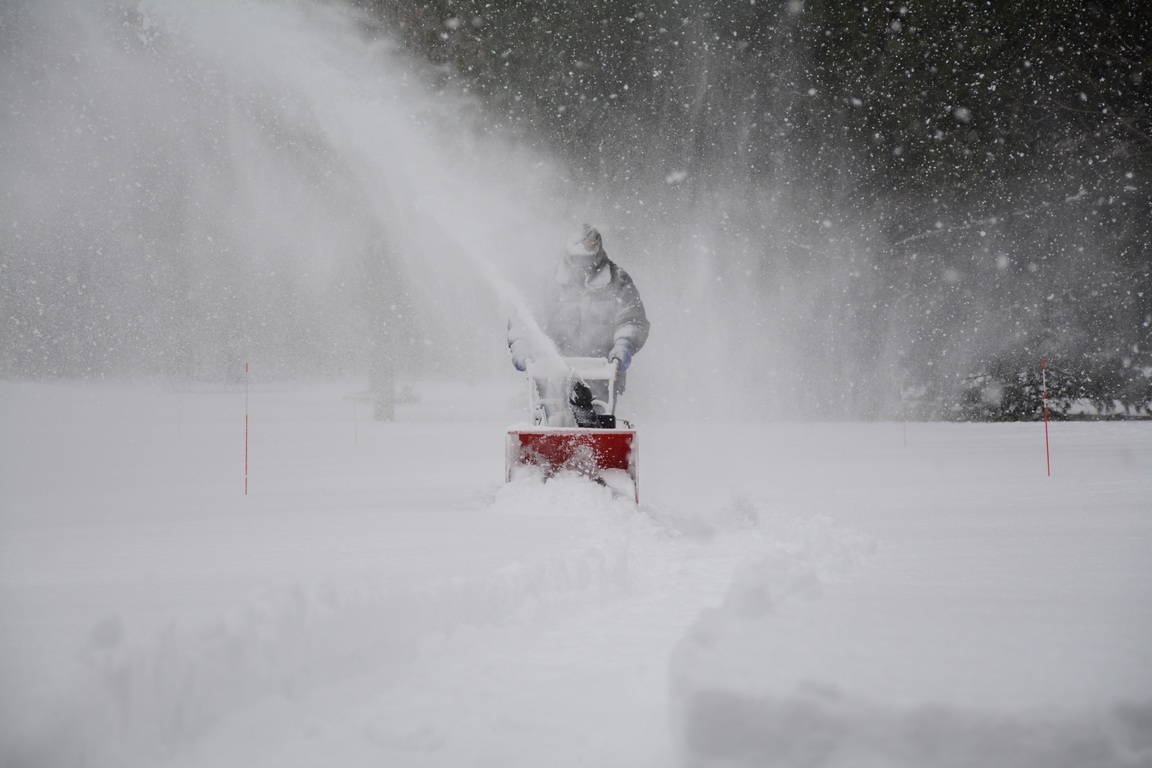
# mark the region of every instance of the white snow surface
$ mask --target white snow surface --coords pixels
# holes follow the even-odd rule
[[[0,766],[1150,766],[1152,750],[1152,424],[1060,423],[1052,425],[1052,477],[1046,476],[1043,425],[892,424],[640,423],[640,508],[579,477],[524,478],[503,486],[504,430],[520,418],[522,384],[509,379],[472,385],[418,382],[393,423],[374,422],[360,382],[187,386],[0,382]],[[245,410],[250,426],[248,495],[244,491]]]

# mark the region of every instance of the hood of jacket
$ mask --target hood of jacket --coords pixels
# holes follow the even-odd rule
[[[562,285],[569,285],[575,283],[581,283],[586,287],[592,289],[601,289],[607,287],[612,281],[611,262],[603,249],[599,252],[597,262],[590,268],[586,269],[578,263],[574,263],[571,257],[567,256],[562,260],[556,276],[556,281]]]

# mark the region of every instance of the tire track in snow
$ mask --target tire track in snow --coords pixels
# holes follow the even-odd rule
[[[672,518],[649,508],[645,516],[600,487],[573,478],[513,484],[498,491],[489,513],[580,516],[590,519],[592,535],[568,554],[533,563],[511,563],[482,579],[434,581],[410,590],[390,590],[367,583],[300,586],[279,592],[194,631],[173,627],[147,638],[124,639],[116,625],[98,627],[74,682],[39,730],[4,748],[3,766],[277,765],[378,762],[407,765],[472,765],[479,749],[491,765],[583,764],[591,757],[598,765],[665,764],[674,757],[669,726],[669,665],[673,651],[702,609],[721,601],[753,610],[766,596],[738,587],[785,562],[771,560],[782,552],[793,558],[784,594],[808,594],[831,574],[848,574],[856,562],[832,546],[809,546],[833,529],[827,522],[782,526],[763,520],[755,506],[740,500],[718,511]]]
[[[848,575],[858,562],[849,549],[833,546],[838,531],[827,521],[778,523],[764,519],[754,505],[741,500],[723,508],[675,518],[648,508],[645,515],[602,500],[602,490],[584,483],[569,485],[562,480],[507,488],[492,509],[507,514],[569,514],[594,517],[611,536],[627,538],[627,589],[606,600],[533,617],[530,621],[436,636],[403,680],[361,681],[355,690],[338,692],[296,714],[303,724],[286,743],[236,753],[236,734],[214,734],[212,747],[196,765],[239,766],[259,762],[283,767],[309,766],[337,754],[343,763],[415,766],[576,766],[667,766],[678,761],[669,724],[670,666],[673,650],[702,610],[724,600],[732,592],[733,574],[760,563],[766,551],[815,552],[819,578]]]

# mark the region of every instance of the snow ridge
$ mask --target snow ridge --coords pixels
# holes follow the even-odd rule
[[[37,732],[3,748],[0,766],[125,766],[163,763],[235,711],[264,702],[301,700],[318,687],[365,674],[403,668],[426,648],[465,628],[497,628],[540,619],[541,615],[611,598],[626,587],[629,576],[629,541],[625,529],[606,524],[591,538],[564,555],[533,563],[511,563],[483,578],[438,580],[401,592],[370,583],[291,587],[247,604],[229,616],[197,630],[172,625],[153,636],[126,639],[119,619],[111,616],[95,627],[69,688]],[[560,488],[505,489],[492,511],[531,514],[534,508],[552,515],[567,508],[587,515],[619,508],[607,489],[592,487],[594,505]],[[553,497],[552,507],[539,507],[541,491]]]
[[[721,611],[727,615],[748,618],[768,616],[781,604],[794,598],[813,599],[821,595],[824,583],[850,576],[876,553],[878,545],[875,539],[858,531],[836,527],[831,519],[825,516],[817,516],[807,520],[792,520],[766,540],[761,548],[749,555],[738,567],[725,597]]]
[[[681,640],[672,663],[672,700],[673,726],[684,764],[696,768],[736,768],[770,766],[817,768],[923,768],[989,765],[1011,768],[1128,768],[1152,766],[1152,701],[1122,702],[1098,711],[1031,711],[1004,713],[929,703],[907,706],[871,701],[827,682],[807,680],[790,689],[749,681],[747,664],[787,663],[787,659],[767,659],[755,650],[758,640],[784,629],[780,622],[794,600],[819,598],[829,583],[850,576],[876,553],[877,542],[862,533],[837,527],[825,516],[794,522],[740,563],[721,605],[704,612]]]
[[[929,704],[903,710],[847,695],[834,686],[810,684],[784,696],[749,696],[718,689],[698,688],[683,701],[683,738],[688,765],[733,768],[740,766],[777,766],[921,768],[973,766],[997,766],[1001,768],[1132,768],[1152,766],[1152,707],[1148,704],[1119,704],[1106,711],[1064,715],[1038,712],[1012,717]]]

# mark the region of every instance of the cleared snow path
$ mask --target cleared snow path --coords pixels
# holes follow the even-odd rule
[[[560,478],[543,485],[525,481],[501,490],[491,513],[586,518],[593,522],[592,543],[566,557],[535,567],[517,564],[500,570],[513,612],[480,610],[483,620],[473,621],[461,612],[455,625],[423,633],[417,652],[402,671],[389,662],[369,674],[299,702],[269,702],[224,725],[198,744],[195,757],[177,761],[183,765],[316,765],[337,754],[342,765],[483,766],[662,766],[677,762],[669,724],[669,662],[676,643],[699,612],[723,598],[738,564],[760,550],[774,552],[810,594],[828,574],[848,574],[875,545],[868,537],[836,529],[825,519],[793,524],[785,531],[754,530],[737,514],[731,516],[732,525],[704,538],[684,535],[668,521],[659,522],[578,478]]]

